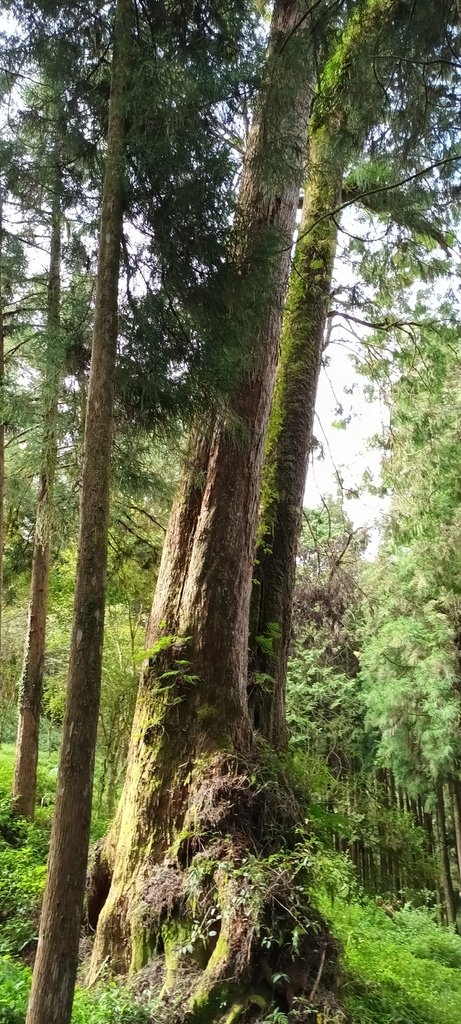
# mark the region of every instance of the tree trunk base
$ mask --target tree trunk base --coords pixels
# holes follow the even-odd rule
[[[309,899],[308,840],[300,841],[296,829],[303,816],[292,791],[283,777],[271,778],[257,766],[220,754],[195,769],[189,789],[182,829],[175,835],[160,864],[147,857],[140,858],[129,885],[118,889],[115,876],[106,901],[109,865],[99,849],[89,886],[93,916],[99,903],[101,910],[88,982],[93,982],[104,962],[115,972],[133,975],[135,988],[158,997],[167,1021],[186,1021],[190,1024],[249,1022],[267,1014],[274,1006],[289,1014],[295,1001],[305,1000],[307,1022],[322,991],[332,991],[337,973],[338,947]]]

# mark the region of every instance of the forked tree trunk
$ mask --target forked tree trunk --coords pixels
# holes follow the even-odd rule
[[[445,807],[443,787],[442,783],[438,783],[436,791],[436,810],[438,841],[439,864],[441,888],[443,893],[446,916],[449,925],[455,924],[456,920],[456,912],[452,880],[451,875],[449,852],[447,839]]]
[[[133,11],[131,0],[118,0],[116,8],[107,148],[101,213],[93,340],[86,419],[76,588],[67,693],[56,800],[48,868],[48,880],[43,904],[37,953],[26,1020],[27,1024],[66,1024],[70,1021],[78,958],[78,947],[88,851],[95,749],[99,707],[105,599],[114,377],[118,322],[118,281],[123,212],[123,189],[125,158],[125,114],[130,62],[130,43]]]
[[[50,260],[48,282],[44,394],[43,441],[38,499],[35,525],[32,570],[24,660],[20,683],[18,724],[13,785],[13,793],[19,813],[30,819],[34,817],[41,705],[43,688],[49,574],[54,482],[57,459],[57,423],[60,377],[59,367],[62,356],[60,348],[61,256],[61,171],[57,164],[51,206]]]
[[[187,473],[170,521],[151,619],[150,655],[142,674],[129,754],[127,776],[117,820],[112,885],[98,924],[90,977],[94,977],[107,956],[115,970],[139,969],[156,949],[164,953],[167,986],[172,986],[180,948],[191,926],[185,906],[180,911],[175,897],[169,906],[162,873],[170,862],[176,868],[170,875],[174,889],[181,871],[198,850],[193,829],[202,828],[204,837],[213,819],[216,842],[223,841],[224,792],[229,791],[229,810],[242,779],[232,751],[248,751],[250,732],[247,696],[248,620],[263,449],[273,383],[298,197],[304,166],[307,121],[315,70],[309,58],[309,25],[304,4],[293,0],[277,0],[274,7],[266,70],[252,128],[242,183],[231,257],[240,269],[239,302],[248,309],[252,332],[245,337],[247,367],[232,405],[233,421],[239,423],[239,436],[222,420],[215,425],[209,443],[203,442],[203,460],[194,487]],[[225,976],[238,974],[237,959],[247,931],[230,911],[231,884],[216,875],[217,901],[222,907],[220,939],[207,956],[189,1008],[205,1007]],[[254,327],[255,290],[258,294],[259,321]]]

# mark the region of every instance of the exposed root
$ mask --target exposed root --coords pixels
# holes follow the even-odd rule
[[[295,830],[303,815],[287,785],[262,783],[256,771],[222,755],[196,768],[191,778],[183,824],[161,864],[153,863],[148,856],[142,860],[131,890],[119,897],[111,893],[112,905],[121,907],[118,919],[111,910],[113,945],[124,950],[113,964],[129,963],[137,991],[160,999],[158,1021],[186,1021],[190,1024],[243,1024],[263,1018],[275,1007],[288,1014],[304,999],[308,1021],[315,1020],[311,1006],[335,985],[338,949],[320,916],[310,905],[308,868],[309,860]],[[97,860],[96,878],[106,879]]]

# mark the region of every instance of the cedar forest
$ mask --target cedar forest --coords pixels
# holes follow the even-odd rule
[[[54,0],[4,0],[0,31],[0,1024],[403,1024],[460,1024],[461,1014],[461,498],[460,413],[461,28],[459,0],[121,0],[56,5]],[[315,495],[315,469],[330,444],[315,420],[318,385],[327,372],[335,392],[335,429],[348,432],[365,404],[382,419],[370,444],[381,475],[366,470],[355,488],[341,468],[328,492]],[[350,505],[369,496],[380,509],[379,531],[356,525]],[[341,379],[340,352],[353,372],[353,385]]]

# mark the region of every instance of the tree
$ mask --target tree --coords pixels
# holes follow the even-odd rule
[[[88,851],[94,763],[99,706],[104,618],[109,506],[109,485],[114,393],[120,248],[123,220],[123,191],[125,156],[126,109],[133,13],[131,0],[118,0],[115,17],[107,148],[102,200],[93,342],[85,426],[85,446],[81,495],[79,548],[67,696],[57,790],[57,801],[51,841],[47,884],[42,911],[39,942],[27,1014],[27,1024],[65,1024],[70,1020],[77,967],[80,926]]]
[[[238,901],[238,851],[249,835],[264,828],[257,802],[247,822],[242,800],[247,784],[237,759],[251,747],[246,683],[249,600],[264,438],[271,396],[293,229],[304,162],[306,125],[314,78],[308,18],[300,4],[279,0],[274,7],[267,58],[247,149],[230,257],[235,276],[233,302],[227,316],[238,316],[245,365],[229,410],[207,429],[195,433],[166,536],[148,636],[149,655],[140,683],[124,791],[114,824],[92,878],[96,903],[100,879],[99,906],[105,901],[108,871],[112,881],[109,894],[100,914],[92,963],[92,977],[108,956],[114,970],[139,969],[155,949],[165,949],[166,989],[174,985],[180,948],[185,946],[198,957],[202,948],[206,966],[188,1001],[191,1013],[199,1017],[224,1002],[232,1013],[232,1005],[256,969],[252,935],[259,934],[263,911],[255,906],[246,920]],[[209,937],[195,933],[190,910],[176,897],[195,871],[194,855],[209,850],[209,889],[219,910],[220,932],[211,928]],[[223,872],[213,853],[213,836],[230,868]],[[172,899],[167,895],[170,857]],[[308,943],[316,948],[310,929]]]
[[[370,1],[354,10],[341,34],[328,42],[316,93],[309,130],[309,170],[285,313],[276,385],[266,449],[252,613],[252,700],[255,725],[268,740],[282,747],[286,741],[284,713],[287,655],[290,643],[292,598],[295,578],[296,556],[308,462],[311,447],[318,377],[326,338],[338,226],[343,200],[347,206],[352,202],[351,179],[363,159],[363,148],[371,149],[370,165],[380,167],[380,147],[376,124],[388,125],[385,146],[390,149],[389,139],[399,138],[399,167],[407,160],[414,161],[415,132],[419,132],[419,145],[425,147],[431,128],[417,114],[417,130],[412,123],[406,134],[402,126],[399,105],[403,97],[420,111],[420,94],[413,95],[412,73],[399,72],[395,93],[390,101],[375,72],[376,61],[386,63],[387,49],[406,52],[409,44],[416,54],[430,46],[439,52],[440,40],[437,27],[426,22],[428,12],[423,12],[418,32],[413,31],[411,5],[399,5]],[[429,220],[417,215],[418,202],[388,204],[379,194],[370,205],[392,210],[395,221],[430,232]],[[367,206],[366,187],[355,189],[357,200]],[[341,192],[349,180],[348,199]],[[443,24],[446,11],[438,13]]]
[[[57,422],[60,381],[59,363],[63,361],[60,348],[61,290],[61,244],[62,196],[60,140],[53,146],[52,173],[50,256],[46,318],[47,346],[45,379],[44,383],[45,397],[43,443],[32,564],[32,574],[24,664],[20,684],[19,719],[13,792],[20,813],[29,818],[34,816],[40,715],[43,685],[49,571],[50,565],[51,521],[53,513],[53,494],[57,455]]]

